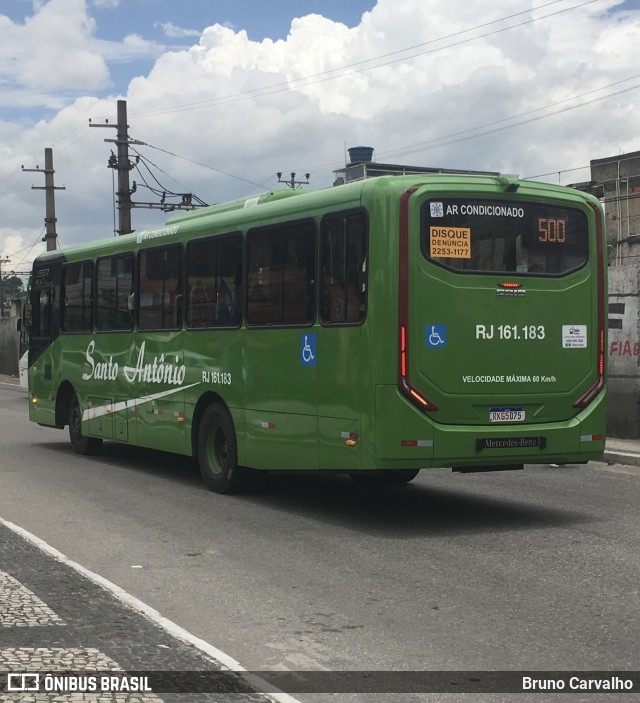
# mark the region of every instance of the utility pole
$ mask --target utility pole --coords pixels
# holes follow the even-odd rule
[[[118,212],[118,222],[119,226],[117,230],[118,235],[128,234],[132,232],[131,219],[131,210],[134,206],[131,200],[132,191],[129,184],[129,173],[134,167],[129,158],[129,144],[144,145],[144,143],[136,140],[131,140],[128,133],[127,114],[127,104],[125,100],[118,100],[117,105],[117,125],[109,124],[107,119],[104,124],[93,124],[90,119],[90,127],[117,128],[116,139],[104,139],[105,142],[117,144],[117,155],[115,162],[110,159],[109,167],[117,169],[118,175],[118,188],[117,192]]]
[[[4,312],[4,280],[2,276],[2,264],[7,263],[10,261],[7,257],[3,259],[0,259],[0,317],[3,318],[5,317]]]
[[[282,172],[278,172],[277,175],[279,183],[285,183],[292,189],[297,189],[295,188],[309,183],[310,174],[308,173],[304,174],[306,179],[305,181],[296,181],[295,178],[296,175],[294,171],[290,175],[290,180],[282,180]]]
[[[37,165],[35,169],[27,169],[22,165],[22,172],[39,172],[45,174],[45,187],[31,186],[35,190],[45,190],[45,218],[46,234],[42,241],[47,242],[47,251],[51,251],[57,249],[57,240],[55,206],[55,190],[65,190],[65,187],[55,187],[54,182],[53,153],[52,148],[45,148],[45,167],[43,172]]]
[[[208,205],[191,193],[176,194],[164,192],[160,203],[138,202],[132,201],[131,195],[137,191],[136,181],[130,187],[129,173],[139,162],[140,156],[136,157],[135,163],[129,159],[129,145],[149,146],[146,143],[129,137],[127,119],[127,104],[125,100],[118,100],[117,105],[117,124],[110,124],[107,119],[104,124],[95,124],[89,119],[89,127],[117,128],[117,134],[116,139],[104,139],[108,143],[115,143],[117,147],[117,156],[112,152],[108,162],[108,167],[118,171],[118,189],[116,193],[118,205],[118,220],[119,226],[116,231],[119,236],[133,232],[131,220],[131,209],[138,208],[160,209],[166,212],[177,210],[191,210]],[[181,198],[181,203],[167,203],[165,199],[177,195]]]

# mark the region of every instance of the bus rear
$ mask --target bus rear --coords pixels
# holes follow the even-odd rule
[[[595,199],[571,189],[502,178],[442,176],[438,182],[405,189],[399,198],[398,350],[396,396],[402,396],[404,409],[400,414],[379,396],[378,438],[392,425],[384,450],[389,456],[394,443],[404,465],[449,466],[462,471],[520,468],[527,463],[577,463],[601,458],[605,442],[605,347],[606,254],[600,205]]]

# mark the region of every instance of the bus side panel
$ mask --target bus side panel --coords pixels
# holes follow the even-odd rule
[[[246,465],[252,468],[265,469],[318,469],[317,446],[318,427],[317,416],[291,413],[284,413],[262,410],[245,410]]]
[[[433,461],[434,430],[433,425],[424,415],[401,397],[396,386],[386,385],[378,385],[376,389],[376,468],[423,468],[431,466]]]

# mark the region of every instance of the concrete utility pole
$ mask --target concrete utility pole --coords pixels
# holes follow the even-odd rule
[[[52,148],[45,148],[45,167],[43,172],[38,166],[34,169],[27,169],[22,165],[22,172],[39,172],[45,174],[45,187],[31,186],[35,190],[45,190],[46,200],[45,218],[46,234],[42,241],[47,242],[47,251],[55,250],[57,247],[57,240],[55,206],[55,190],[65,190],[65,187],[55,187],[54,182],[53,153]]]
[[[4,311],[4,280],[2,276],[2,264],[7,263],[10,261],[8,258],[0,259],[0,318],[5,318]]]
[[[107,120],[103,125],[90,123],[90,127],[96,127],[117,128],[117,139],[104,139],[105,142],[117,144],[117,158],[113,165],[110,159],[109,166],[116,169],[118,173],[118,188],[117,192],[118,212],[118,235],[124,235],[132,232],[131,219],[131,211],[134,205],[131,200],[132,191],[129,182],[129,173],[134,167],[129,158],[129,144],[143,145],[145,143],[129,139],[127,119],[127,104],[125,100],[118,100],[117,105],[117,125],[109,124]]]

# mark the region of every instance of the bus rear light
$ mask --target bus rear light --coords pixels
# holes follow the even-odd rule
[[[401,440],[400,443],[402,447],[433,447],[433,440]]]
[[[416,391],[413,389],[411,389],[410,393],[417,401],[425,407],[429,405],[429,401],[426,399]]]
[[[433,411],[438,410],[438,406],[423,395],[412,386],[409,377],[409,237],[409,199],[418,188],[413,187],[406,190],[402,195],[400,201],[399,234],[399,261],[398,294],[398,372],[397,386],[400,392],[415,406],[424,411]]]
[[[522,283],[512,282],[502,282],[504,283],[499,283],[497,284],[499,288],[508,289],[517,289],[522,287]]]
[[[601,434],[596,434],[594,435],[583,435],[579,438],[581,442],[602,441],[603,439],[603,435]]]

